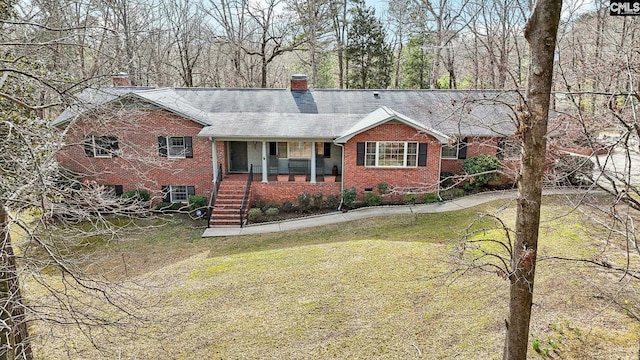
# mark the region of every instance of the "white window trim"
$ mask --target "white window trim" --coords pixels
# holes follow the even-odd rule
[[[441,148],[441,158],[444,159],[458,159],[459,155],[460,147],[459,143],[455,145],[456,152],[455,156],[447,156],[443,155],[443,151],[445,147],[453,148],[453,147],[445,145],[442,145]]]
[[[396,141],[370,141],[365,143],[365,167],[390,168],[416,168],[418,165],[419,142]],[[379,159],[380,143],[404,143],[403,165],[379,165]],[[375,143],[375,165],[367,165],[367,149],[369,143]],[[408,143],[416,144],[415,165],[407,165],[408,155]]]
[[[288,159],[289,157],[289,142],[285,141],[280,141],[276,142],[276,157],[279,159]],[[286,156],[282,156],[282,155],[280,151],[280,144],[283,143],[286,145]]]
[[[184,138],[184,136],[167,136],[166,138],[167,154],[167,158],[180,159],[185,159],[186,157],[186,146]],[[171,139],[174,138],[182,138],[183,140],[183,145],[181,155],[171,155]]]
[[[189,197],[188,195],[188,191],[187,186],[184,186],[170,185],[169,188],[170,202],[173,203],[178,203],[187,202]],[[176,188],[183,188],[185,196],[186,196],[184,200],[178,200],[174,199],[174,189]]]
[[[98,153],[98,146],[96,146],[96,137],[105,138],[107,138],[111,136],[109,135],[91,135],[91,144],[94,158],[112,158],[114,150],[108,149],[108,154],[104,154]]]

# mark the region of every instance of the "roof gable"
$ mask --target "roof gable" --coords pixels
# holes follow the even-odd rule
[[[136,89],[138,88],[102,88],[84,92],[80,97],[79,102],[68,107],[51,125],[57,126],[62,125],[87,112],[93,110],[114,104],[118,102],[134,100],[141,101],[155,106],[180,116],[204,126],[210,125],[208,119],[207,113],[194,107],[178,95],[167,91],[150,88]]]
[[[424,132],[435,137],[441,143],[447,143],[449,139],[446,135],[434,129],[425,126],[410,118],[387,107],[383,106],[370,113],[355,124],[343,134],[334,141],[337,143],[345,143],[353,137],[358,134],[389,122],[398,122],[409,126],[419,131]]]

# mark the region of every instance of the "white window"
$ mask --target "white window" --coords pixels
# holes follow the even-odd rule
[[[185,158],[186,150],[185,142],[184,137],[167,137],[168,151],[168,157],[173,158]]]
[[[418,142],[367,142],[365,149],[365,165],[372,167],[417,167],[418,147]]]
[[[86,155],[90,157],[108,158],[113,156],[118,149],[118,140],[116,136],[91,136],[86,138],[84,146]]]
[[[304,142],[294,141],[292,142],[277,142],[277,157],[282,159],[287,158],[298,158],[307,159],[311,157],[312,149],[312,142]]]
[[[331,156],[331,143],[329,142],[317,142],[316,145],[316,154],[317,156],[321,156],[324,158],[330,158]]]
[[[312,148],[311,146],[312,142],[288,142],[289,158],[307,158],[307,159],[311,157]]]
[[[457,159],[458,157],[458,148],[459,148],[458,144],[454,145],[455,146],[442,145],[441,156],[444,159]]]
[[[277,157],[280,158],[288,158],[288,149],[287,142],[278,142],[277,145]]]
[[[158,136],[158,144],[159,154],[161,157],[176,158],[182,159],[185,158],[193,158],[193,140],[191,136]]]
[[[188,201],[188,197],[187,186],[170,186],[170,202],[174,203],[177,202],[186,202]]]
[[[498,141],[497,146],[496,158],[501,159],[517,159],[520,155],[520,147],[518,143],[513,139],[507,138],[503,138]]]

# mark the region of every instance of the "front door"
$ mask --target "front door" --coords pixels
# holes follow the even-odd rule
[[[247,142],[242,142],[233,141],[229,142],[230,164],[229,168],[230,172],[242,173],[248,171]]]

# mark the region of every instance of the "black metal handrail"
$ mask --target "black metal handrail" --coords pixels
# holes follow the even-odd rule
[[[251,164],[244,193],[242,202],[240,210],[240,226],[243,227],[244,225],[244,216],[246,208],[248,197],[253,179],[253,164]]]
[[[210,198],[207,210],[207,227],[210,227],[211,218],[212,216],[213,210],[221,182],[222,182],[222,166],[223,165],[219,164],[218,171],[216,176],[216,180],[214,183],[214,188],[210,197]]]

